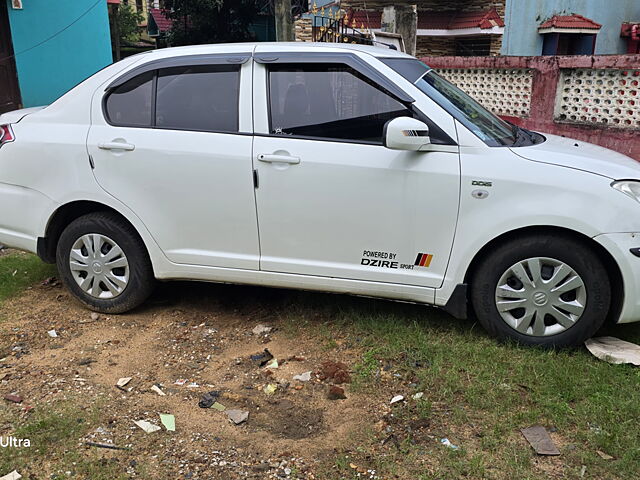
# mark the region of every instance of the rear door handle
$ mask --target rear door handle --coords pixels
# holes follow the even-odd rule
[[[300,164],[300,158],[298,157],[286,155],[266,154],[259,154],[257,158],[260,161],[268,163],[277,163],[296,164]]]
[[[99,149],[108,150],[119,150],[132,151],[135,149],[135,145],[127,143],[119,142],[107,142],[105,143],[99,143],[98,146]]]

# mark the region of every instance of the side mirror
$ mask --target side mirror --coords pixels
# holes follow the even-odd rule
[[[386,148],[397,150],[413,151],[428,150],[428,146],[431,144],[429,134],[429,128],[424,122],[410,117],[398,117],[388,121],[384,126],[383,131],[383,141]]]

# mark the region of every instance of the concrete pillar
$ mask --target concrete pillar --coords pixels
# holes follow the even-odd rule
[[[384,7],[382,15],[382,31],[393,33],[397,33],[401,35],[404,42],[406,53],[414,56],[416,52],[417,12],[416,5],[396,5],[392,6]]]
[[[275,19],[276,37],[277,41],[295,41],[295,36],[291,10],[291,0],[275,0]]]

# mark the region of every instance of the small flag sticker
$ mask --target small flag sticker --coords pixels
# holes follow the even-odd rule
[[[418,253],[414,265],[417,266],[428,268],[429,267],[432,260],[433,256],[432,254],[420,253]]]

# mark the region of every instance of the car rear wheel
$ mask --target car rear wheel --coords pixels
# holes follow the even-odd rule
[[[60,275],[67,288],[84,304],[91,309],[103,313],[122,313],[138,306],[146,300],[153,290],[154,280],[152,269],[146,250],[140,238],[131,226],[116,216],[107,212],[99,212],[82,216],[71,223],[63,232],[58,242],[56,260]]]
[[[555,347],[562,347],[578,345],[591,336],[601,327],[607,316],[611,301],[611,287],[605,267],[597,254],[581,242],[561,235],[527,237],[503,244],[491,252],[479,263],[471,280],[471,303],[479,321],[489,333],[503,339],[513,339],[522,344]]]

